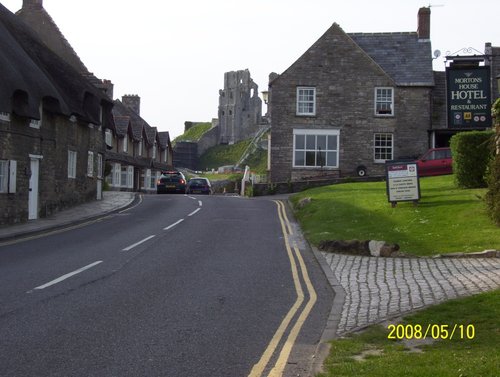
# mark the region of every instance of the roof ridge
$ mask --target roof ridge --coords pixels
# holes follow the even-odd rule
[[[349,32],[348,35],[369,35],[367,36],[374,35],[418,35],[417,32]]]
[[[78,71],[80,71],[86,74],[90,74],[88,69],[78,55],[75,50],[59,28],[53,19],[43,6],[39,7],[24,7],[17,12],[16,11],[16,16],[35,31],[40,39],[53,51],[58,55],[64,59]],[[60,43],[60,48],[56,45]],[[52,39],[55,35],[56,39]]]

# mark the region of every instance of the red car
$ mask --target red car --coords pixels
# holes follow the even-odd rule
[[[429,150],[421,157],[416,161],[418,168],[419,176],[429,176],[451,174],[453,173],[452,166],[452,162],[453,162],[450,148],[434,148]]]

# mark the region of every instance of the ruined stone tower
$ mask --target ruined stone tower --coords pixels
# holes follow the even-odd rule
[[[236,71],[226,72],[224,75],[224,89],[219,91],[219,108],[218,112],[219,126],[219,144],[233,144],[237,142],[253,136],[258,130],[262,115],[262,102],[258,95],[258,86],[253,81],[250,76],[250,71],[248,69]]]

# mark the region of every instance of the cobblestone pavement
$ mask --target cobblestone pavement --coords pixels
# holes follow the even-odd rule
[[[336,328],[336,335],[340,336],[348,332],[407,312],[450,299],[466,296],[499,288],[500,284],[500,258],[387,258],[356,256],[322,253],[333,273],[334,278],[338,283],[335,288],[344,290],[341,296],[343,302]]]

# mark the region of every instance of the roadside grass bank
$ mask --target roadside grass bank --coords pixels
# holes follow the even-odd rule
[[[295,209],[295,214],[307,239],[316,246],[323,240],[378,240],[398,244],[402,252],[412,255],[425,256],[458,252],[477,252],[489,249],[500,249],[500,229],[488,217],[484,200],[486,189],[459,189],[455,186],[453,175],[420,178],[421,199],[418,205],[408,202],[400,203],[393,209],[387,199],[385,182],[347,183],[311,189],[290,197]],[[311,198],[311,202],[300,208],[297,204],[303,198]]]
[[[428,308],[403,318],[400,323],[391,322],[383,325],[373,325],[361,332],[331,342],[331,351],[324,364],[324,373],[317,374],[317,377],[349,376],[358,377],[404,377],[496,377],[500,368],[500,355],[498,351],[500,342],[500,290],[494,291],[454,300]],[[391,334],[392,324],[400,331]],[[417,326],[421,326],[422,333],[416,332]],[[428,327],[427,339],[422,339]],[[395,340],[388,339],[389,335],[396,336]],[[408,339],[411,333],[413,339]]]

